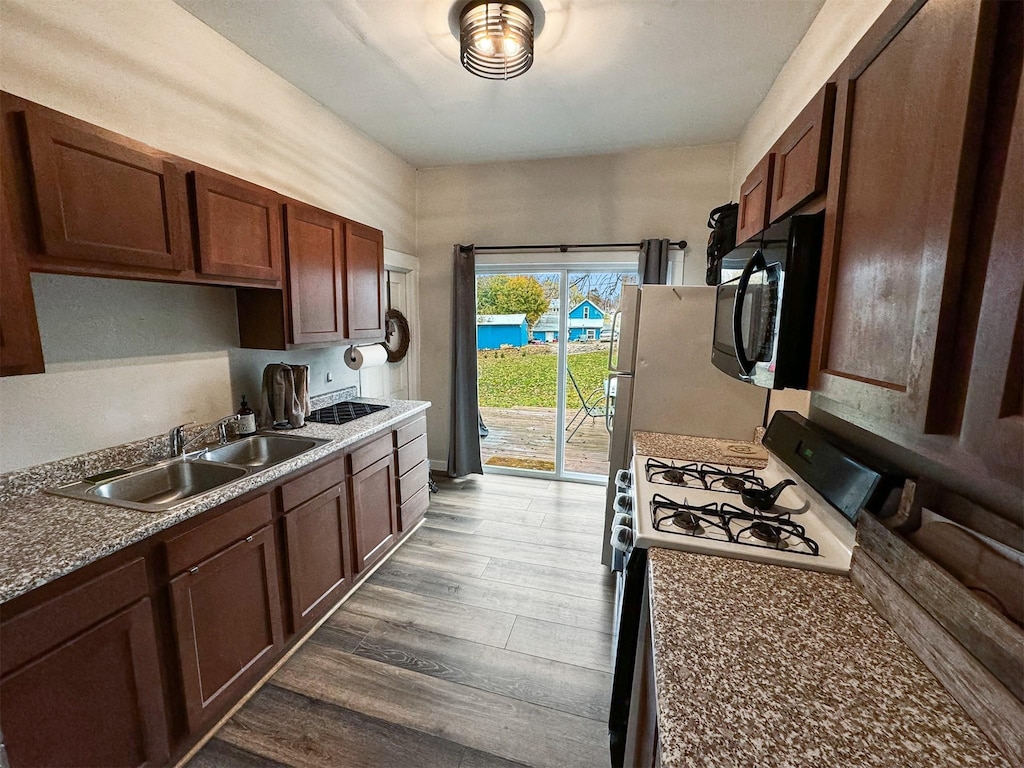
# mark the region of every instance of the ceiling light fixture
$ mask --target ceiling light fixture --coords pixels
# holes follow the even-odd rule
[[[486,79],[507,80],[525,73],[533,63],[534,53],[534,15],[526,3],[515,0],[504,2],[477,1],[468,3],[462,11],[459,18],[461,61],[464,67],[473,74]]]

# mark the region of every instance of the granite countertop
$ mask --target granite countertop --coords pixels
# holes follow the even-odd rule
[[[636,431],[632,434],[635,452],[640,455],[669,459],[715,463],[748,468],[763,468],[767,465],[768,457],[767,450],[759,443],[764,430],[760,426],[753,431],[754,440],[748,441],[686,436],[663,433]]]
[[[354,398],[361,401],[389,406],[385,409],[340,426],[312,423],[290,434],[329,439],[330,443],[260,472],[250,475],[193,498],[170,512],[149,513],[45,494],[42,488],[78,481],[81,477],[104,469],[138,463],[159,443],[162,451],[165,438],[159,437],[0,475],[0,535],[4,544],[0,553],[0,602],[4,602],[212,508],[339,451],[430,406],[430,402]],[[331,403],[322,397],[313,399],[314,409]]]
[[[845,577],[724,558],[654,548],[650,550],[650,586],[661,764],[666,768],[730,766],[918,766],[930,768],[1009,765],[933,675]]]

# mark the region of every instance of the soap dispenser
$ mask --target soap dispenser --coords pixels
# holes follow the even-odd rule
[[[250,436],[256,434],[256,418],[255,413],[247,402],[245,394],[243,395],[238,413],[238,420],[237,427],[239,436]]]

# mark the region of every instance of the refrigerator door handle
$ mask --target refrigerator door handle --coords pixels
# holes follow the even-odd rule
[[[607,433],[611,436],[614,413],[615,402],[617,394],[617,384],[616,380],[620,374],[614,372],[610,372],[605,384],[606,390],[605,424]]]
[[[615,373],[616,369],[613,364],[617,335],[617,327],[621,319],[621,309],[614,312],[611,324],[611,336],[609,344],[608,365],[608,370]]]

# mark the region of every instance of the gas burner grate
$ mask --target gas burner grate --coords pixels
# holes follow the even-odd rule
[[[804,527],[790,519],[788,515],[764,515],[740,509],[730,504],[716,502],[700,505],[676,502],[656,492],[651,499],[651,511],[654,530],[659,532],[713,539],[730,543],[766,549],[772,549],[813,556],[819,555],[819,545],[806,534]]]
[[[728,466],[724,468],[696,462],[676,464],[653,459],[647,459],[645,470],[647,480],[659,484],[718,491],[738,494],[746,487],[765,488],[765,482],[758,477],[753,469],[743,470],[734,470]]]
[[[307,417],[308,421],[328,424],[341,425],[385,409],[389,406],[349,401],[343,401],[314,411]]]

